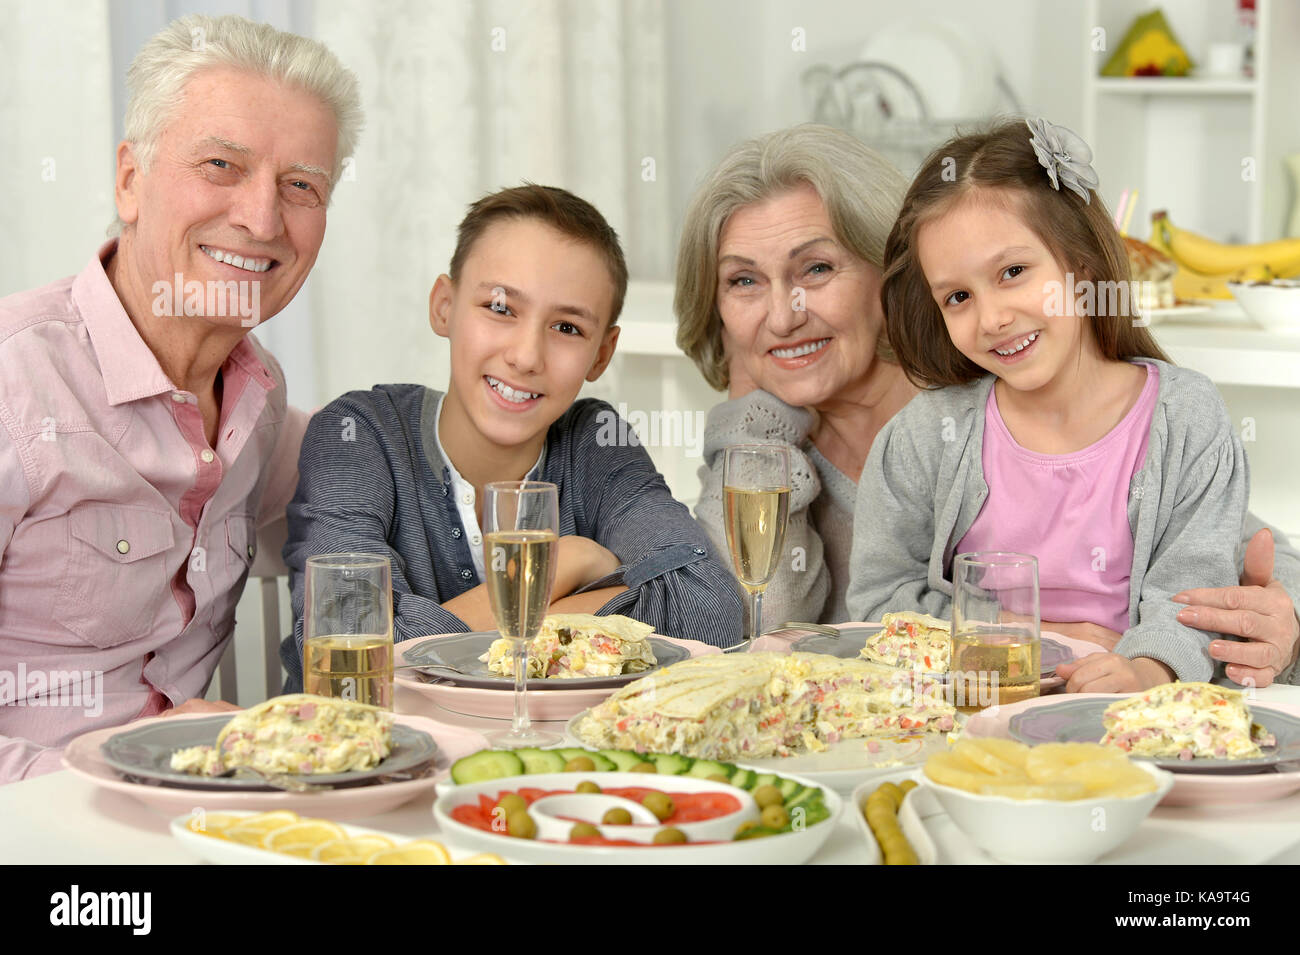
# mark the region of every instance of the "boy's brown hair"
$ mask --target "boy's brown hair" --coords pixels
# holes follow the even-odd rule
[[[886,245],[882,299],[890,344],[909,379],[920,387],[938,387],[968,383],[988,373],[954,347],[920,264],[916,244],[919,229],[980,191],[991,201],[1007,203],[1048,248],[1063,271],[1095,283],[1130,282],[1130,269],[1123,243],[1100,197],[1093,191],[1088,203],[1068,188],[1054,189],[1031,144],[1031,132],[1024,121],[1011,121],[983,132],[955,137],[929,156],[911,184]],[[1129,298],[1127,315],[1091,315],[1092,333],[1102,356],[1113,361],[1141,357],[1169,360],[1145,327],[1134,324],[1136,303]]]
[[[609,328],[616,323],[624,302],[628,281],[628,270],[617,234],[594,205],[563,189],[526,182],[521,186],[502,190],[484,197],[472,204],[458,228],[458,241],[450,263],[449,274],[453,282],[457,281],[474,244],[492,223],[502,219],[530,218],[543,222],[565,235],[594,247],[604,259],[615,287]]]

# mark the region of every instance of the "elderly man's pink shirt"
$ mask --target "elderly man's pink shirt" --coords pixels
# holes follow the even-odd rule
[[[0,668],[0,783],[59,769],[61,746],[90,729],[122,724],[202,694],[233,631],[235,607],[257,548],[256,527],[281,517],[296,485],[298,452],[307,417],[287,405],[281,368],[250,334],[235,347],[221,369],[223,391],[217,443],[209,447],[195,395],[176,390],[130,321],[102,266],[117,247],[112,240],[77,277],[0,299]]]

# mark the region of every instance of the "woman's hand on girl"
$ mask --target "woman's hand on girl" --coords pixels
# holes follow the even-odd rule
[[[1175,678],[1173,671],[1164,664],[1153,659],[1140,657],[1132,659],[1113,653],[1099,653],[1089,655],[1078,661],[1057,666],[1057,675],[1067,679],[1065,692],[1113,693],[1138,692],[1163,683],[1172,682]]]
[[[1208,631],[1243,637],[1245,642],[1214,640],[1208,648],[1211,656],[1228,664],[1225,672],[1229,678],[1241,685],[1261,687],[1267,686],[1296,660],[1300,644],[1300,625],[1291,599],[1279,581],[1273,578],[1274,542],[1268,530],[1263,528],[1252,537],[1246,551],[1240,587],[1192,589],[1175,595],[1171,600],[1189,605],[1176,617],[1185,625]]]

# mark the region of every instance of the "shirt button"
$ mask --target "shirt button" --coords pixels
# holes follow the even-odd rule
[[[457,539],[462,538],[462,530],[459,528],[454,528],[452,531],[452,536]]]
[[[206,449],[201,452],[200,457],[204,463],[210,463],[214,460],[215,454],[210,450]]]
[[[701,547],[697,547],[692,550],[696,555],[700,555],[702,556],[706,554],[706,549]]]
[[[462,495],[462,502],[467,505],[473,504],[474,500],[474,494],[471,492],[467,492]]]
[[[250,559],[254,557],[255,553],[254,546],[250,544],[247,548],[247,554]]]
[[[119,540],[116,545],[116,548],[119,553],[124,555],[128,553],[130,549],[130,545],[128,541],[124,540]]]
[[[182,403],[186,401],[186,398],[184,394],[177,392],[173,392],[172,397],[173,401],[178,403]]]
[[[481,544],[481,539],[480,535],[476,533],[472,536],[471,540],[472,544],[476,546]]]
[[[469,579],[472,577],[473,573],[470,569],[462,569],[462,571],[460,572],[463,579]]]

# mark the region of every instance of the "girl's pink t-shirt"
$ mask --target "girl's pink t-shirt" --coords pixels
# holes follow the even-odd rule
[[[1056,622],[1091,622],[1121,633],[1129,628],[1129,592],[1134,543],[1126,512],[1131,480],[1144,465],[1158,388],[1158,369],[1146,363],[1147,381],[1138,399],[1120,423],[1104,437],[1085,449],[1065,455],[1037,454],[1018,445],[1000,416],[993,388],[989,393],[981,460],[989,494],[974,523],[958,545],[957,553],[996,550],[1035,555],[1038,559],[1041,619]]]

